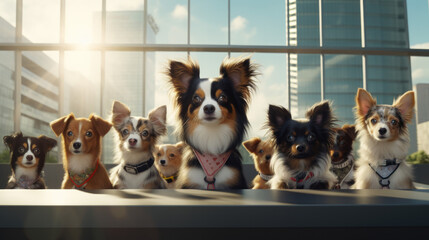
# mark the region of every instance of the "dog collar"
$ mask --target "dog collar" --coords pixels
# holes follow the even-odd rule
[[[152,167],[154,163],[154,159],[152,158],[151,157],[148,161],[144,162],[141,163],[137,165],[125,164],[123,168],[126,172],[131,174],[136,175],[147,170]]]
[[[399,161],[395,158],[391,159],[384,159],[382,163],[383,164],[378,165],[381,166],[385,166],[396,165],[402,162],[400,161]]]
[[[351,164],[354,160],[354,158],[352,154],[350,154],[347,159],[347,160],[341,163],[337,164],[333,162],[332,163],[332,167],[336,169],[341,169],[346,167]]]
[[[269,175],[263,174],[259,172],[259,175],[263,180],[268,181],[273,178],[274,175]]]
[[[300,188],[304,186],[304,184],[306,181],[314,176],[314,173],[310,171],[308,172],[302,172],[298,174],[293,177],[289,178],[294,182],[296,182],[296,188]]]
[[[193,150],[199,162],[202,167],[205,174],[204,180],[207,184],[207,189],[211,189],[214,190],[215,188],[215,180],[216,180],[214,176],[220,171],[228,159],[232,152],[233,151],[231,151],[218,155],[207,154],[209,153],[202,154],[194,149]]]
[[[393,160],[395,161],[387,162],[387,161],[385,162],[389,164],[387,165],[380,165],[375,168],[370,164],[369,165],[371,168],[379,177],[380,178],[379,183],[383,190],[384,189],[390,189],[390,181],[389,179],[391,175],[393,175],[400,165],[400,161],[399,163],[396,163],[396,159]]]
[[[99,166],[99,160],[97,160],[95,168],[87,169],[85,172],[81,173],[73,173],[73,172],[69,170],[69,177],[75,188],[80,189],[84,189],[88,183],[92,178],[95,174]]]
[[[172,182],[176,181],[177,177],[177,175],[173,175],[168,177],[165,177],[165,176],[161,174],[162,178],[168,183],[172,183]]]
[[[26,175],[22,175],[17,181],[17,185],[22,188],[25,189],[29,189],[35,182],[39,180],[40,177],[34,178],[36,179],[31,179],[27,176]]]

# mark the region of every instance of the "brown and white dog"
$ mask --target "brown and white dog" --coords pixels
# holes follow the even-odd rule
[[[112,125],[107,121],[98,116],[92,114],[87,118],[76,118],[72,112],[68,115],[51,122],[50,125],[54,133],[58,136],[62,135],[63,155],[63,165],[65,173],[61,188],[66,189],[76,188],[79,189],[111,189],[112,185],[110,181],[106,170],[104,166],[101,162],[102,137],[108,133]]]
[[[115,100],[112,106],[112,114],[111,121],[117,134],[117,138],[115,161],[119,164],[110,171],[110,177],[113,184],[114,188],[125,189],[145,189],[166,188],[166,185],[160,176],[154,164],[154,159],[153,154],[155,150],[155,145],[159,137],[166,134],[166,106],[162,106],[150,112],[147,118],[131,116],[131,112],[127,105]]]
[[[273,145],[271,141],[264,141],[257,137],[256,137],[243,142],[243,145],[247,151],[251,154],[254,160],[254,165],[258,173],[258,175],[254,178],[252,182],[253,186],[252,189],[268,189],[271,187],[267,183],[273,176],[273,172],[270,168],[270,161],[273,154]]]
[[[337,182],[334,189],[349,189],[354,183],[355,160],[353,154],[353,143],[357,136],[357,132],[354,125],[350,125],[346,124],[340,128],[334,128],[334,142],[333,146],[330,151],[330,155],[331,159],[333,173],[337,176]]]
[[[213,78],[200,78],[198,64],[190,59],[186,61],[170,61],[167,71],[169,82],[173,89],[174,99],[178,111],[178,130],[181,140],[188,144],[184,151],[182,164],[176,184],[176,188],[217,189],[240,189],[248,188],[242,171],[241,156],[237,149],[241,145],[244,134],[249,122],[246,114],[252,91],[255,87],[256,66],[250,62],[250,58],[232,58],[224,60],[220,67],[220,76]]]
[[[26,137],[20,132],[14,134],[3,138],[5,145],[10,149],[10,162],[12,173],[7,185],[6,189],[45,189],[46,185],[42,173],[45,162],[46,155],[51,149],[57,145],[57,141],[56,140],[43,135],[37,137]]]
[[[182,161],[182,152],[185,145],[183,142],[179,142],[176,144],[165,144],[157,146],[155,152],[155,164],[161,176],[165,181],[167,185],[167,188],[171,189],[175,188],[175,184]]]
[[[414,91],[408,91],[401,96],[391,105],[378,105],[376,101],[368,91],[359,88],[356,97],[356,126],[359,132],[358,136],[360,141],[359,158],[356,162],[357,168],[355,175],[355,184],[352,188],[361,189],[414,189],[412,168],[407,164],[405,160],[407,156],[410,139],[408,133],[407,124],[411,122],[413,115],[413,109],[415,104]]]

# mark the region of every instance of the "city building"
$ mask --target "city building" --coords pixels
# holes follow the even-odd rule
[[[423,150],[427,153],[429,153],[429,109],[427,105],[429,101],[429,84],[415,84],[414,89],[416,96],[416,116],[418,147],[417,145],[419,151]]]
[[[412,88],[410,60],[409,56],[369,55],[323,54],[290,54],[288,60],[289,91],[289,106],[293,116],[304,117],[307,108],[321,100],[328,100],[332,101],[335,112],[340,124],[349,123],[354,123],[354,117],[355,95],[358,88],[365,88],[382,104],[391,104],[395,98]],[[348,47],[395,48],[409,49],[406,0],[398,0],[393,3],[378,1],[364,1],[363,8],[358,1],[325,1],[311,0],[298,1],[292,0],[286,0],[286,24],[287,44],[291,46],[310,47]],[[409,126],[410,131],[411,143],[410,153],[416,151],[416,128],[414,123]]]

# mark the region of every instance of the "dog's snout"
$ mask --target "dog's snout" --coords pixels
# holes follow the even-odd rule
[[[76,142],[74,143],[73,144],[73,148],[77,150],[78,149],[80,149],[81,145],[81,143],[80,142]]]
[[[266,155],[266,160],[270,160],[271,159],[271,155]]]
[[[304,152],[305,150],[305,146],[303,145],[297,145],[296,148],[298,152]]]
[[[203,109],[205,114],[210,114],[214,113],[215,109],[215,106],[211,104],[209,104],[205,106],[204,107]]]
[[[160,160],[160,164],[163,165],[167,164],[166,163],[166,160]]]
[[[28,161],[32,161],[33,160],[33,156],[31,155],[27,155],[26,158]]]
[[[131,138],[132,139],[128,139],[130,140],[128,141],[131,146],[135,146],[137,143],[137,139]]]
[[[387,131],[387,129],[385,128],[380,128],[379,131],[380,136],[381,135],[385,135]]]

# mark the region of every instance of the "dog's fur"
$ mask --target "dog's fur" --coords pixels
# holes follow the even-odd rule
[[[111,170],[110,175],[114,188],[125,189],[147,189],[166,188],[166,185],[153,164],[146,170],[136,174],[128,172],[123,168],[127,166],[136,166],[154,161],[153,155],[157,141],[159,137],[166,134],[166,106],[162,106],[150,112],[147,118],[131,116],[131,112],[127,105],[115,100],[112,106],[112,114],[111,121],[117,134],[117,138],[115,161],[119,164]]]
[[[216,78],[200,78],[198,64],[190,59],[186,61],[170,61],[167,74],[173,90],[174,100],[178,110],[178,132],[181,138],[187,145],[184,150],[182,167],[176,182],[176,188],[191,188],[206,189],[208,185],[204,180],[205,174],[193,150],[206,154],[218,155],[233,151],[224,166],[215,176],[215,189],[240,189],[248,188],[242,172],[241,156],[237,149],[241,143],[246,129],[249,124],[246,114],[252,91],[255,87],[254,78],[257,74],[255,65],[250,62],[250,58],[233,58],[224,60],[220,67],[220,76]]]
[[[49,151],[56,146],[57,142],[56,140],[42,135],[37,138],[33,137],[24,137],[22,133],[19,132],[3,138],[5,145],[10,149],[10,162],[12,174],[10,177],[6,189],[43,189],[47,188],[44,180],[42,174],[46,156]]]
[[[331,159],[333,173],[337,176],[337,183],[335,186],[336,189],[349,189],[354,183],[354,172],[355,168],[354,166],[353,143],[357,136],[357,132],[354,125],[350,125],[346,124],[340,128],[334,128],[335,133],[333,146],[330,151],[330,155]]]
[[[64,189],[76,188],[70,177],[69,171],[78,174],[85,173],[96,168],[98,162],[98,167],[93,176],[83,188],[86,189],[111,189],[112,185],[108,177],[107,171],[101,161],[102,137],[109,132],[112,125],[107,121],[97,116],[92,114],[87,118],[75,118],[73,112],[50,123],[51,128],[57,136],[62,136],[63,156],[63,165],[65,173],[61,188]]]
[[[165,144],[156,146],[155,153],[155,164],[161,176],[165,181],[167,185],[167,188],[171,189],[175,188],[175,183],[182,161],[182,152],[185,145],[183,142],[179,142],[176,144]]]
[[[359,88],[356,97],[356,126],[359,132],[358,137],[360,141],[359,158],[356,162],[357,168],[355,175],[356,184],[352,188],[363,189],[371,188],[378,189],[382,188],[379,177],[370,166],[376,167],[382,165],[386,159],[395,159],[401,162],[397,170],[389,178],[391,189],[410,189],[414,188],[412,170],[405,160],[408,153],[408,149],[410,140],[408,133],[407,124],[411,122],[415,103],[414,92],[410,91],[406,92],[390,105],[378,105],[376,101],[368,91]]]
[[[270,167],[270,163],[274,150],[273,146],[272,141],[264,141],[257,137],[256,137],[243,142],[243,145],[248,152],[250,153],[254,160],[254,166],[258,173],[255,177],[252,182],[253,186],[252,189],[269,189],[270,187],[266,182],[273,176],[273,172]]]
[[[329,102],[325,101],[314,105],[306,114],[307,119],[297,120],[292,119],[290,112],[282,107],[270,105],[268,113],[268,125],[272,134],[272,139],[275,144],[275,152],[271,161],[271,167],[274,172],[274,176],[269,182],[272,189],[296,188],[327,189],[332,188],[337,179],[330,170],[331,166],[329,155],[329,151],[333,142],[333,125],[335,120]],[[302,178],[302,180],[298,185],[296,180]]]

